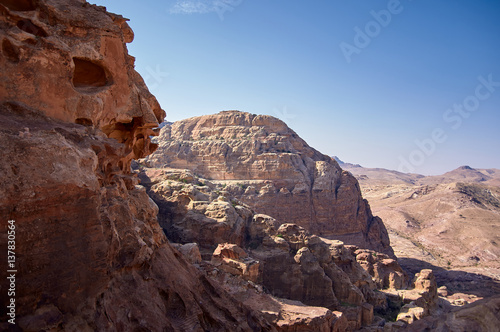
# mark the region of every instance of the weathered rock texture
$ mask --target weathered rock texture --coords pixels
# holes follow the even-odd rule
[[[254,284],[239,277],[216,268],[209,264],[202,263],[203,268],[206,270],[208,275],[219,284],[223,286],[225,290],[244,303],[255,310],[260,311],[264,314],[265,318],[275,326],[278,332],[342,332],[349,331],[349,323],[345,315],[339,311],[332,311],[326,308],[305,305],[300,302],[275,297],[263,291],[262,286]]]
[[[165,114],[154,97],[149,92],[142,79],[134,69],[134,58],[128,54],[125,42],[133,41],[133,33],[122,16],[106,12],[104,7],[98,7],[81,0],[14,1],[2,0],[0,4],[0,38],[2,54],[0,58],[1,75],[0,94],[3,101],[20,103],[59,120],[100,128],[108,137],[114,138],[125,145],[126,151],[119,165],[121,170],[128,172],[131,159],[145,157],[155,149],[148,137],[154,134],[152,129],[158,127],[158,121],[162,121]]]
[[[405,321],[410,324],[417,320],[430,315],[432,310],[437,306],[438,297],[437,290],[437,286],[434,275],[432,270],[424,269],[420,273],[416,274],[415,279],[412,283],[413,289],[402,292],[403,302],[406,303],[401,310],[400,314],[398,315],[397,320]]]
[[[353,253],[357,261],[373,278],[376,283],[378,288],[382,288],[401,289],[406,288],[408,281],[408,276],[402,269],[397,261],[387,256],[387,255],[378,253],[372,250],[362,249],[356,249]]]
[[[411,332],[429,331],[444,332],[450,331],[457,332],[475,331],[480,332],[500,331],[500,296],[490,298],[478,301],[463,307],[455,308],[450,312],[442,315],[427,317],[408,326],[405,330]]]
[[[133,35],[123,18],[80,0],[0,0],[0,138],[2,153],[0,164],[0,191],[1,261],[6,262],[7,220],[16,220],[16,330],[32,331],[249,331],[274,329],[259,314],[237,301],[182,258],[181,254],[169,245],[156,219],[158,209],[130,171],[129,164],[133,158],[143,157],[155,149],[149,138],[165,115],[133,68],[133,58],[127,54],[125,43],[132,40]],[[1,287],[0,331],[13,328],[6,323],[7,280],[2,276]]]
[[[281,223],[295,223],[318,235],[337,239],[388,254],[393,256],[386,230],[380,218],[372,215],[367,201],[362,198],[358,184],[355,178],[347,172],[343,172],[337,162],[310,147],[294,132],[281,121],[270,116],[252,114],[235,111],[226,111],[218,114],[193,118],[166,125],[162,130],[158,141],[160,146],[157,152],[147,158],[148,165],[155,167],[187,168],[207,179],[225,181],[229,192],[258,211],[271,216]]]
[[[274,218],[254,211],[246,204],[233,197],[219,185],[193,175],[190,170],[142,168],[140,176],[149,193],[160,209],[159,218],[169,238],[178,243],[198,243],[205,261],[218,271],[260,284],[272,295],[281,298],[299,301],[307,306],[320,307],[344,312],[348,330],[353,330],[372,324],[374,308],[383,313],[387,308],[387,300],[383,293],[375,291],[378,286],[396,288],[399,284],[389,282],[389,275],[395,276],[402,271],[397,262],[380,253],[370,251],[376,258],[370,260],[377,269],[363,268],[356,259],[356,254],[361,251],[355,246],[346,246],[339,240],[330,240],[313,235],[302,227],[291,223],[279,224]],[[331,325],[332,314],[321,314],[316,326]],[[271,321],[277,324],[280,320],[271,315]],[[236,296],[240,298],[241,292],[235,291]]]

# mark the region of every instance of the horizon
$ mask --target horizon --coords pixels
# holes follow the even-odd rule
[[[500,168],[500,157],[497,153],[500,141],[499,121],[500,91],[500,43],[497,37],[500,31],[500,4],[489,2],[472,3],[465,1],[433,3],[429,0],[374,1],[367,3],[317,3],[313,5],[297,1],[278,1],[274,2],[234,0],[191,0],[150,1],[146,4],[129,1],[102,0],[97,3],[129,19],[136,38],[128,47],[130,55],[136,56],[136,68],[167,113],[166,121],[172,122],[196,116],[212,114],[233,109],[251,113],[272,115],[282,120],[311,146],[324,154],[371,168],[383,168],[426,175],[439,175],[465,165],[479,169]]]

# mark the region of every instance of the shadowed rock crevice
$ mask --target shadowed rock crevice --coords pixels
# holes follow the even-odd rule
[[[76,89],[82,92],[96,92],[100,89],[94,89],[104,87],[110,84],[110,78],[109,80],[105,69],[100,65],[94,62],[84,59],[77,58],[73,58],[74,65],[73,84]]]
[[[0,0],[0,3],[11,10],[16,11],[32,11],[36,9],[36,8],[35,4],[33,0]]]
[[[42,28],[34,24],[31,20],[27,19],[22,19],[17,22],[17,27],[26,32],[34,35],[38,37],[47,37],[48,35]]]
[[[17,63],[20,61],[20,52],[18,47],[12,43],[9,39],[5,38],[2,42],[2,52],[3,54],[10,62]]]
[[[78,124],[86,126],[92,126],[93,124],[93,123],[91,119],[83,118],[77,118],[75,121],[76,124]]]

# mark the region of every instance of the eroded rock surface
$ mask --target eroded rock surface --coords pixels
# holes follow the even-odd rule
[[[358,183],[351,174],[342,171],[337,162],[313,149],[281,121],[270,116],[258,115],[235,111],[225,111],[218,114],[193,118],[168,124],[162,129],[158,142],[160,146],[158,151],[147,158],[147,165],[154,167],[186,168],[207,179],[226,184],[226,190],[255,210],[273,217],[280,223],[295,223],[318,235],[338,239],[350,244],[354,244],[393,256],[386,230],[380,218],[373,216],[366,200],[362,198]]]
[[[3,156],[0,162],[0,225],[5,231],[8,220],[14,220],[16,227],[16,329],[29,331],[196,331],[275,330],[260,314],[239,302],[184,259],[181,254],[170,246],[156,219],[158,209],[129,168],[132,159],[146,156],[155,149],[149,138],[165,115],[133,67],[133,58],[128,55],[125,44],[134,37],[123,18],[80,0],[0,1],[0,138]],[[2,277],[1,288],[0,330],[13,328],[6,323],[7,279]],[[1,232],[1,260],[6,263],[7,232]]]
[[[211,265],[205,270],[222,284],[229,282],[227,274],[246,280],[266,290],[276,298],[299,301],[306,307],[319,307],[334,311],[341,311],[346,322],[345,329],[354,330],[372,324],[374,311],[384,312],[387,308],[387,300],[384,294],[376,291],[377,286],[397,288],[396,283],[384,285],[383,273],[371,275],[356,259],[359,249],[354,246],[345,246],[341,241],[322,238],[312,234],[301,226],[290,223],[279,224],[275,219],[267,215],[257,213],[246,204],[231,195],[226,187],[196,176],[190,170],[145,168],[139,165],[141,181],[160,208],[159,218],[169,238],[181,243],[197,242],[205,262]],[[397,263],[384,254],[370,251],[381,261],[388,260],[384,266],[386,275],[396,275],[402,271]],[[328,326],[335,315],[321,313],[320,320],[310,326]],[[283,315],[273,316],[261,309],[262,313],[279,327]],[[246,303],[241,289],[232,293],[239,299]],[[303,326],[310,321],[297,318]],[[286,328],[292,329],[293,324]],[[230,239],[236,240],[231,244]]]
[[[0,63],[2,70],[0,93],[3,102],[19,103],[53,118],[100,129],[108,136],[124,144],[126,151],[120,161],[120,171],[128,172],[131,160],[144,157],[154,151],[156,146],[150,142],[149,136],[156,135],[153,131],[166,115],[155,98],[150,93],[141,77],[134,69],[134,58],[127,53],[126,43],[133,40],[133,33],[122,16],[106,12],[104,7],[92,5],[82,0],[55,0],[15,2],[4,0],[0,2],[0,41],[2,48]]]
[[[498,331],[500,326],[500,297],[497,296],[478,301],[463,307],[454,308],[451,312],[437,316],[427,317],[408,326],[406,330],[411,332],[424,331],[434,331],[439,332],[452,331],[457,332],[476,331],[481,332]]]

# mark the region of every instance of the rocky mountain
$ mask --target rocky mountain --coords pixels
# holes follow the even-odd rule
[[[140,165],[142,182],[159,208],[158,218],[170,240],[177,243],[179,250],[221,284],[234,296],[264,314],[268,320],[280,329],[284,327],[299,331],[326,325],[339,326],[339,331],[352,331],[364,327],[376,330],[383,320],[380,316],[396,316],[399,310],[405,303],[402,298],[417,300],[422,297],[413,290],[405,290],[408,286],[408,277],[395,260],[384,254],[320,237],[295,224],[287,223],[280,225],[274,218],[257,212],[227,191],[228,187],[197,176],[187,169],[151,168]],[[304,322],[306,311],[308,315],[308,328]],[[326,315],[324,310],[331,310]],[[292,308],[290,304],[299,305]],[[389,291],[389,297],[384,294]]]
[[[134,37],[124,18],[81,0],[0,0],[0,139],[3,155],[0,164],[0,257],[9,276],[0,280],[0,331],[324,331],[398,331],[417,320],[424,321],[437,310],[446,314],[446,327],[458,316],[444,290],[439,288],[432,270],[422,270],[411,281],[392,255],[383,223],[372,215],[355,179],[331,160],[312,149],[276,119],[241,114],[254,122],[229,129],[212,124],[200,131],[220,131],[224,137],[233,130],[254,143],[222,146],[219,141],[200,146],[212,164],[201,158],[200,169],[213,172],[214,181],[185,170],[147,168],[133,160],[149,156],[158,147],[151,140],[166,115],[134,69],[134,61],[125,47]],[[344,233],[351,222],[354,235],[339,235],[384,250],[387,254],[321,237],[296,224],[280,222],[249,205],[271,209],[265,197],[275,197],[274,203],[287,204],[285,199],[276,197],[280,191],[311,210],[308,224],[328,236],[335,233],[335,220],[326,223],[326,216],[336,216]],[[187,138],[168,142],[178,148],[178,162],[196,145],[189,128],[183,128]],[[470,312],[480,310],[485,318],[499,315],[496,301],[477,304]],[[269,175],[239,183],[238,171],[256,175],[263,170]],[[236,155],[241,147],[237,165],[224,164],[222,157]],[[277,141],[290,150],[276,151]],[[172,133],[175,123],[163,131]],[[259,153],[247,154],[251,146]],[[313,204],[336,203],[336,207]],[[224,178],[229,170],[234,178]],[[288,183],[285,174],[293,174]]]
[[[313,149],[282,121],[267,115],[258,115],[235,111],[224,111],[217,114],[192,118],[176,122],[163,128],[157,140],[160,149],[146,159],[146,165],[157,168],[168,167],[190,169],[197,175],[227,186],[227,190],[234,196],[254,209],[275,218],[279,224],[288,223],[295,223],[315,234],[393,255],[385,227],[381,219],[373,216],[366,200],[362,198],[359,186],[356,180],[350,173],[342,171],[337,162]]]
[[[2,264],[0,330],[23,331],[235,331],[263,331],[275,329],[261,314],[238,301],[183,258],[168,242],[156,219],[158,209],[130,169],[131,160],[150,154],[157,147],[149,141],[165,114],[134,68],[134,58],[128,55],[126,43],[132,41],[133,35],[124,18],[81,0],[0,0],[0,138],[3,156],[0,162],[0,248]],[[9,260],[11,265],[7,268],[7,249],[11,250]],[[9,273],[10,280],[3,274],[8,270],[18,271]]]
[[[357,177],[364,195],[369,201],[374,211],[383,218],[389,230],[391,241],[398,257],[411,259],[416,258],[428,263],[447,269],[451,268],[484,274],[500,280],[500,194],[500,188],[497,184],[500,179],[500,171],[493,169],[475,169],[468,166],[463,166],[442,175],[434,176],[425,176],[400,173],[388,170],[357,167],[346,164],[343,167]],[[415,266],[413,261],[408,267]]]

